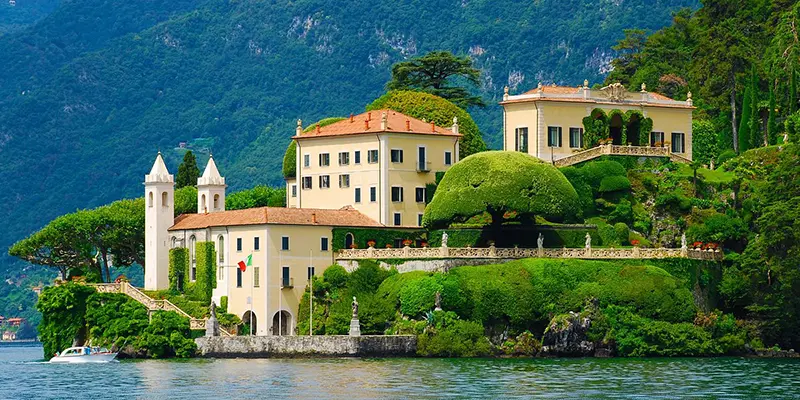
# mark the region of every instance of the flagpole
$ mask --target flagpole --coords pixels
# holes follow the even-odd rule
[[[282,280],[282,276],[280,277],[279,284],[278,296],[279,298],[279,306],[278,310],[279,324],[278,335],[282,337],[282,284],[283,284]],[[282,271],[283,266],[282,261],[282,253],[281,253],[279,258],[281,275],[282,275]]]
[[[251,286],[250,307],[250,336],[254,335],[253,334],[253,306],[254,300],[253,296],[254,288],[255,273],[255,269],[253,267],[252,273],[253,271],[253,275],[251,279]],[[251,258],[252,256],[252,252],[250,256]],[[252,260],[252,258],[249,259]]]
[[[309,298],[309,316],[310,320],[309,327],[309,335],[313,337],[313,281],[314,273],[313,275],[314,270],[313,263],[313,249],[309,249],[309,279],[310,283]]]

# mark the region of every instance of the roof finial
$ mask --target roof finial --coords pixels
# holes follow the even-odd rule
[[[453,122],[452,129],[451,129],[454,134],[459,134],[459,127],[457,115],[453,117]]]
[[[302,120],[298,118],[297,123],[296,132],[296,136],[300,136],[301,135],[303,131],[302,124]]]
[[[583,88],[585,89],[589,87],[589,83],[588,79],[585,79],[583,83]]]
[[[641,91],[642,93],[646,93],[647,92],[646,87],[646,83],[643,82],[641,85]]]
[[[687,94],[687,99],[686,101],[688,106],[693,106],[693,103],[692,94],[690,90]]]
[[[509,94],[509,86],[505,86],[504,88],[503,101],[508,100]]]
[[[381,130],[383,131],[387,130],[388,126],[388,117],[386,112],[384,111],[381,116]]]

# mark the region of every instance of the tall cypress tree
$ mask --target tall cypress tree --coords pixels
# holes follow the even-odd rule
[[[179,165],[175,183],[177,189],[188,186],[194,186],[197,184],[197,180],[200,175],[199,169],[197,165],[196,159],[192,151],[187,151],[184,156],[182,163]]]
[[[769,99],[769,105],[768,116],[767,131],[768,141],[769,145],[773,145],[777,144],[778,138],[778,132],[779,128],[776,119],[776,102],[773,89],[770,84]]]
[[[789,102],[789,115],[793,115],[796,110],[797,102],[796,93],[797,95],[797,90],[795,78],[795,72],[792,66],[790,70],[790,85]]]
[[[751,108],[750,104],[752,97],[751,93],[752,89],[748,84],[745,90],[742,106],[742,113],[738,133],[739,154],[741,154],[750,148],[750,130],[751,126],[750,122]]]
[[[761,125],[761,120],[759,110],[759,96],[758,77],[757,77],[755,65],[751,67],[752,73],[750,87],[751,92],[750,109],[750,127],[749,131],[750,139],[750,149],[761,147],[764,141],[764,134]]]

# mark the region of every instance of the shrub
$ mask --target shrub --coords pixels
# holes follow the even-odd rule
[[[460,320],[454,313],[436,312],[434,318],[441,320],[418,337],[417,354],[421,356],[434,357],[477,357],[490,355],[492,351],[492,346],[484,335],[483,326],[477,322]]]
[[[325,282],[329,284],[331,288],[341,288],[345,287],[348,281],[349,275],[347,271],[341,265],[335,264],[326,269],[323,273],[323,277]]]
[[[225,205],[227,210],[235,210],[259,207],[286,207],[286,194],[285,187],[270,187],[263,185],[259,185],[252,188],[233,193],[227,196],[225,200]]]
[[[618,222],[629,224],[633,222],[634,218],[634,211],[631,202],[623,198],[616,206],[609,216],[608,221],[612,223],[620,223]]]
[[[359,261],[359,266],[350,274],[349,274],[348,285],[349,290],[354,293],[374,293],[385,279],[393,273],[380,267],[376,262],[367,260]]]
[[[738,155],[732,150],[725,150],[718,155],[716,159],[716,165],[720,166],[729,160],[730,160],[736,157]]]
[[[592,161],[587,163],[580,168],[580,171],[586,182],[594,188],[599,188],[602,180],[607,177],[614,176],[626,176],[626,171],[623,165],[615,161],[605,160],[607,161]]]
[[[617,240],[619,240],[620,244],[623,245],[628,244],[628,240],[630,232],[629,227],[625,223],[619,222],[614,224],[614,228]]]
[[[567,179],[572,185],[578,195],[579,202],[584,216],[587,217],[594,214],[595,210],[594,203],[594,195],[591,186],[586,182],[580,169],[573,166],[561,168],[561,171]]]
[[[598,188],[598,192],[602,193],[606,193],[627,190],[631,189],[631,183],[626,176],[615,175],[613,176],[607,176],[602,179]]]
[[[554,167],[526,154],[515,152],[484,152],[467,157],[449,169],[442,180],[431,203],[426,208],[422,223],[429,228],[437,228],[446,227],[455,222],[464,222],[475,216],[487,212],[492,216],[492,225],[499,226],[507,213],[516,213],[519,220],[532,221],[535,215],[551,220],[576,219],[581,213],[577,193],[561,172]]]
[[[103,346],[121,346],[126,343],[134,343],[136,339],[149,325],[148,311],[146,307],[123,294],[117,294],[95,293],[90,296],[87,301],[86,320],[89,331],[89,335],[93,344]]]
[[[428,311],[432,310],[434,307],[435,296],[436,292],[441,292],[443,286],[433,277],[426,277],[426,278],[415,280],[408,283],[399,291],[400,305],[400,311],[405,315],[412,317],[417,317]]]
[[[48,287],[44,289],[36,304],[37,310],[43,315],[38,328],[40,341],[42,342],[45,359],[50,359],[54,353],[59,352],[71,346],[76,338],[85,337],[86,333],[81,331],[85,328],[85,316],[88,297],[95,293],[94,289],[88,286],[72,283],[67,283],[62,285]]]
[[[209,304],[213,291],[216,286],[216,254],[215,247],[213,242],[197,242],[195,247],[196,255],[196,278],[193,286],[193,290],[190,296],[193,300],[197,300],[204,304]]]
[[[194,340],[191,339],[191,332],[189,328],[189,320],[173,312],[161,311],[157,311],[152,314],[152,318],[151,322],[138,339],[136,347],[146,349],[148,354],[154,358],[162,358],[174,356],[184,358],[193,356],[197,349]]]
[[[187,248],[177,247],[179,248],[173,248],[169,250],[169,289],[178,292],[185,290],[185,274],[189,267],[189,257]]]
[[[469,113],[443,98],[427,93],[412,91],[390,91],[374,101],[366,107],[367,111],[386,109],[390,109],[418,119],[423,119],[442,127],[452,127],[454,117],[458,117],[459,131],[463,136],[459,144],[459,153],[462,158],[487,150],[478,127],[473,120]]]

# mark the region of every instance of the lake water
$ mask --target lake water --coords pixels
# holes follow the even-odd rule
[[[51,398],[124,398],[169,399],[296,398],[316,399],[335,398],[358,399],[391,398],[607,398],[662,399],[680,398],[763,399],[800,398],[800,361],[732,358],[642,359],[276,359],[254,360],[138,360],[99,365],[53,365],[42,362],[42,347],[0,347],[0,398],[32,399]]]

